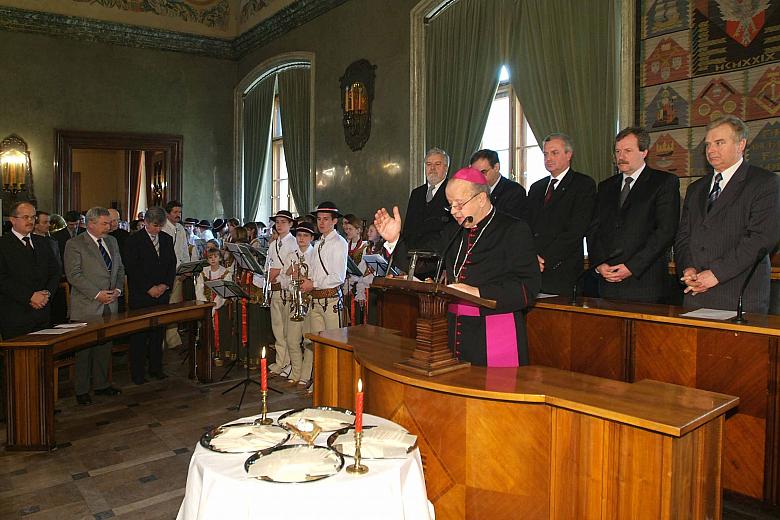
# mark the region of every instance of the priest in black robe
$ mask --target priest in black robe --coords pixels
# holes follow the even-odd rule
[[[496,309],[489,309],[461,303],[451,304],[448,310],[449,344],[459,359],[483,366],[509,367],[529,364],[524,310],[533,304],[540,287],[540,273],[530,229],[525,222],[498,211],[491,204],[488,181],[480,171],[472,168],[465,168],[458,171],[447,184],[446,195],[454,221],[446,226],[439,236],[437,251],[444,256],[444,266],[447,280],[450,286],[476,296],[496,301]],[[386,242],[385,246],[392,255],[394,264],[402,269],[408,266],[407,247],[401,234],[402,224],[398,208],[394,207],[392,216],[383,208],[376,212],[374,224]]]

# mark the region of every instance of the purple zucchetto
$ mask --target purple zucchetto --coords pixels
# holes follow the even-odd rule
[[[474,168],[470,167],[466,167],[459,170],[454,174],[452,178],[455,179],[465,180],[465,181],[481,185],[488,185],[488,181],[484,174],[478,170]]]

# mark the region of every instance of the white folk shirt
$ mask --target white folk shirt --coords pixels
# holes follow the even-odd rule
[[[310,244],[305,252],[301,252],[298,246],[294,251],[290,252],[286,258],[284,263],[288,266],[302,262],[306,263],[310,271],[311,269],[312,253],[314,249]],[[286,267],[280,274],[277,280],[281,285],[282,289],[288,289],[292,277],[286,274],[288,269]]]
[[[172,239],[177,262],[176,263],[177,267],[182,263],[189,262],[190,260],[189,244],[186,229],[179,223],[173,224],[166,218],[162,231],[168,234]]]
[[[334,230],[327,235],[321,237],[314,245],[309,264],[309,276],[316,290],[329,289],[343,285],[346,279],[346,267],[348,252],[348,246],[346,240]]]
[[[270,268],[275,269],[279,269],[284,273],[290,265],[290,254],[298,249],[297,241],[293,235],[289,233],[283,237],[276,240],[269,246],[268,253],[271,260],[270,264]]]

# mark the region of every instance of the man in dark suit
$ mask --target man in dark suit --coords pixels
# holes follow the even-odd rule
[[[590,177],[574,171],[570,167],[573,151],[571,139],[565,134],[556,133],[546,136],[542,144],[546,169],[551,175],[536,182],[530,187],[528,195],[528,221],[531,228],[542,278],[541,292],[553,294],[569,294],[583,269],[583,241],[592,218],[596,195],[596,184]]]
[[[0,312],[0,335],[6,340],[50,326],[50,299],[58,287],[60,275],[59,267],[50,247],[43,237],[32,234],[35,221],[35,207],[26,201],[12,205],[10,209],[11,231],[0,237],[0,301],[2,305]]]
[[[175,277],[176,261],[171,237],[161,231],[166,219],[164,208],[152,207],[145,214],[145,228],[127,237],[123,259],[128,278],[128,301],[130,309],[139,309],[168,304]],[[145,361],[149,357],[149,374],[156,379],[163,379],[167,377],[162,368],[162,351],[163,329],[159,327],[133,335],[130,339],[130,363],[132,380],[136,385],[145,384]]]
[[[78,211],[68,211],[65,215],[66,227],[53,234],[53,238],[58,241],[61,262],[64,258],[65,245],[68,240],[86,231],[80,226],[81,220],[81,216]]]
[[[526,219],[526,192],[523,186],[501,175],[499,157],[495,151],[488,149],[482,149],[472,155],[469,162],[471,167],[478,170],[487,178],[490,188],[491,204],[499,211],[519,219]]]
[[[650,142],[649,134],[642,128],[630,127],[618,132],[615,141],[615,160],[619,173],[601,182],[598,186],[596,207],[592,229],[588,240],[589,256],[599,276],[599,293],[605,298],[653,303],[662,301],[668,269],[668,252],[674,240],[680,212],[679,179],[670,173],[652,169],[644,163]]]
[[[108,209],[110,216],[110,228],[109,235],[115,238],[119,246],[120,251],[123,251],[125,240],[129,236],[129,232],[119,227],[119,223],[121,218],[119,211],[113,208]]]
[[[121,294],[125,275],[122,260],[116,240],[108,234],[111,224],[110,212],[105,208],[93,207],[86,214],[87,232],[79,235],[67,242],[64,259],[65,273],[71,286],[69,312],[71,321],[102,323],[102,318],[118,312],[117,300]],[[96,395],[116,396],[122,392],[111,386],[108,375],[111,358],[111,341],[76,351],[75,357],[75,391],[78,404],[87,405],[92,402],[89,392],[91,383]]]
[[[452,219],[450,212],[445,209],[448,205],[445,193],[447,184],[447,174],[449,167],[449,156],[443,149],[433,148],[426,153],[425,163],[426,183],[416,188],[411,192],[403,225],[402,233],[409,250],[433,250],[438,242],[439,233]],[[434,275],[436,267],[436,261],[421,261],[416,267],[416,276],[422,279]]]
[[[724,116],[708,124],[705,142],[707,159],[714,171],[693,183],[687,190],[680,225],[675,244],[675,258],[678,272],[686,286],[683,303],[687,307],[703,307],[730,310],[736,309],[740,291],[754,263],[759,263],[745,290],[743,305],[747,312],[767,313],[769,309],[771,267],[769,257],[780,241],[780,178],[775,174],[745,162],[743,156],[748,136],[748,126],[736,116]]]

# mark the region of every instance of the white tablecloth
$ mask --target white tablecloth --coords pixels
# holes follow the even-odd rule
[[[345,467],[337,475],[314,482],[288,484],[267,482],[247,477],[243,464],[251,454],[225,454],[212,452],[197,444],[189,466],[185,495],[176,520],[220,520],[296,518],[345,520],[345,518],[431,520],[435,517],[432,504],[427,499],[421,459],[417,449],[402,459],[363,461],[370,469],[365,475],[353,475],[346,472],[346,466],[353,463],[353,458],[345,457]],[[384,425],[393,423],[375,416],[364,414],[364,425]],[[325,446],[330,433],[323,433],[317,439],[316,444]],[[288,443],[302,443],[294,435]],[[277,412],[268,415],[274,419],[285,412]],[[235,422],[246,422],[257,417],[253,416]]]

